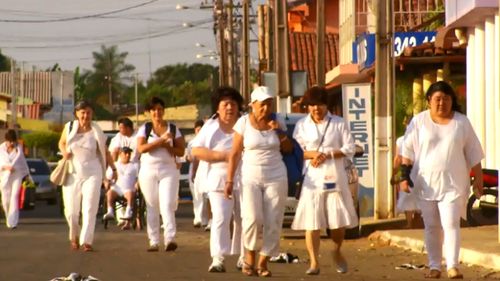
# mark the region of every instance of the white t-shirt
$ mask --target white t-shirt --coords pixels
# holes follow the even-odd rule
[[[232,147],[234,133],[227,134],[220,129],[219,124],[214,122],[206,125],[205,130],[202,128],[196,137],[192,142],[192,147],[205,147],[211,150],[218,151],[230,151]],[[220,162],[208,163],[207,179],[204,185],[206,191],[223,191],[227,177],[227,172],[228,162]],[[235,182],[234,189],[239,189],[238,179],[235,178]]]
[[[481,161],[484,157],[481,145],[467,117],[461,113],[455,112],[449,123],[444,125],[435,123],[431,119],[429,109],[416,115],[408,127],[405,135],[402,156],[413,161],[413,167],[411,173],[411,177],[414,183],[414,192],[420,198],[426,200],[436,200],[450,202],[461,196],[468,196],[470,181],[470,169]]]
[[[141,154],[140,161],[141,165],[148,165],[149,168],[156,167],[163,167],[176,168],[175,157],[170,154],[165,148],[160,147]],[[150,143],[154,142],[161,137],[155,134],[154,130],[151,130],[151,132],[147,142]],[[145,125],[142,125],[139,129],[137,133],[137,138],[141,137],[146,138]],[[183,136],[177,126],[176,127],[175,139]],[[170,131],[170,126],[167,122],[167,132],[173,134]]]
[[[277,162],[283,162],[276,159],[282,160],[282,156],[280,150],[280,141],[275,130],[266,130],[262,131],[258,130],[252,126],[249,119],[249,115],[245,115],[240,117],[233,128],[237,133],[243,136],[243,141],[244,151],[242,159],[243,165],[252,165],[264,167],[268,166],[273,167],[277,165]],[[280,126],[281,130],[286,131],[286,126],[284,120],[278,116],[277,120]]]
[[[128,137],[120,133],[117,133],[111,140],[109,145],[109,149],[107,149],[111,152],[115,152],[113,151],[118,150],[122,147],[128,147],[132,149],[133,151],[131,155],[130,161],[133,162],[138,162],[139,160],[138,154],[137,151],[137,143],[135,134],[131,135],[133,136]]]
[[[70,150],[73,154],[72,161],[75,173],[81,177],[86,178],[98,173],[102,176],[102,169],[101,165],[99,161],[97,147],[97,141],[94,136],[94,132],[91,130],[84,133],[77,133],[74,137],[72,141],[69,145]]]
[[[133,163],[131,162],[127,163],[123,163],[120,161],[116,161],[115,166],[117,170],[117,180],[113,185],[122,191],[122,193],[134,190],[135,182],[136,184],[139,169],[137,163]],[[112,179],[112,171],[109,166],[106,173],[106,176],[108,179]]]

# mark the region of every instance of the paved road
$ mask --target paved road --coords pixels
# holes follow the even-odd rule
[[[56,207],[40,203],[36,210],[23,213],[18,229],[11,231],[6,229],[2,221],[0,228],[0,281],[20,280],[25,281],[49,280],[53,277],[67,275],[71,272],[78,272],[87,275],[92,275],[104,281],[127,280],[250,280],[235,269],[236,257],[229,258],[226,264],[228,272],[223,274],[206,272],[210,262],[208,240],[210,234],[199,229],[194,229],[191,225],[190,204],[181,204],[178,213],[178,250],[173,253],[162,252],[146,253],[147,240],[145,231],[121,231],[115,226],[105,231],[99,222],[96,229],[95,252],[89,253],[71,251],[67,239],[67,228]],[[425,256],[382,245],[374,245],[366,239],[350,240],[345,243],[345,253],[350,263],[350,271],[345,275],[340,275],[335,272],[327,249],[332,246],[329,241],[323,239],[321,254],[321,275],[313,277],[303,275],[307,265],[306,260],[307,256],[303,240],[299,233],[286,229],[282,241],[282,250],[299,256],[301,262],[297,264],[270,264],[274,280],[423,280],[423,270],[395,270],[396,266],[406,263],[416,264],[425,264]],[[461,265],[467,280],[491,280],[498,276],[483,268]]]

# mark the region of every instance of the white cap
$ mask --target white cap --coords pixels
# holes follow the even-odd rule
[[[256,101],[262,101],[266,100],[270,98],[274,98],[274,96],[271,92],[269,88],[264,86],[259,86],[254,89],[251,94],[251,103],[255,102]]]

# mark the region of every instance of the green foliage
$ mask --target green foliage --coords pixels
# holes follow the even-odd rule
[[[58,150],[58,142],[60,137],[60,133],[50,132],[33,132],[31,133],[27,133],[22,135],[25,144],[30,150],[32,154],[36,157],[41,157],[46,159],[54,156]]]
[[[395,102],[394,108],[395,116],[395,124],[396,136],[400,136],[404,134],[406,128],[404,124],[405,119],[407,120],[412,117],[413,111],[413,79],[416,74],[409,71],[403,72],[398,72],[396,81]]]
[[[0,71],[10,71],[11,66],[10,63],[10,58],[2,54],[1,49],[0,51]]]

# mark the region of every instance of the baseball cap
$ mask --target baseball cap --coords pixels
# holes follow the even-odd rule
[[[256,101],[262,101],[266,100],[270,98],[274,98],[274,96],[271,92],[269,88],[264,86],[259,86],[252,91],[251,96],[251,103],[255,102]]]

